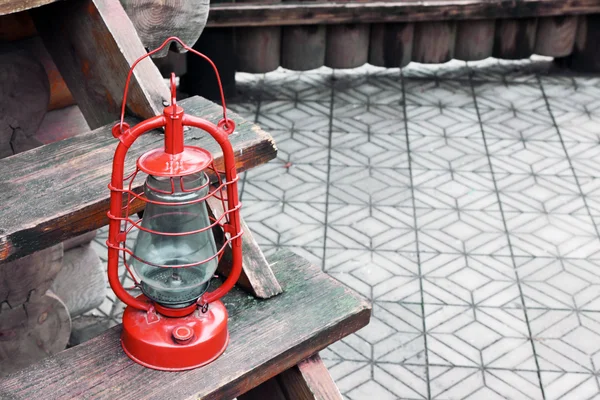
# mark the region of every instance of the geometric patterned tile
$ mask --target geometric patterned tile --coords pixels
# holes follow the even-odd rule
[[[324,236],[324,216],[325,208],[324,204],[294,202],[286,203],[250,200],[245,200],[243,215],[259,244],[283,245],[303,247],[323,246]]]
[[[397,168],[408,168],[408,154],[406,148],[406,138],[395,135],[370,135],[362,133],[357,133],[333,132],[332,136],[330,164],[344,166],[371,166]]]
[[[301,163],[302,164],[328,164],[328,156],[329,136],[328,132],[300,131],[290,129],[285,130],[270,131],[277,145],[277,158],[285,163],[290,162],[293,164]]]
[[[332,78],[331,74],[315,73],[294,73],[290,71],[276,71],[273,73],[266,73],[262,88],[262,99],[297,101],[330,101],[332,90],[331,88]]]
[[[330,122],[329,113],[330,108],[328,102],[321,102],[309,101],[305,102],[283,101],[275,101],[261,102],[257,124],[266,130],[287,130],[292,129],[310,131],[328,131]]]
[[[384,105],[350,104],[340,104],[334,103],[333,112],[332,130],[335,132],[364,133],[371,135],[395,135],[405,137],[405,126],[402,108],[397,105]]]
[[[427,332],[427,338],[428,360],[430,365],[496,368],[535,371],[536,367],[533,351],[528,335],[528,330],[523,309],[475,308],[462,306],[436,305],[425,304],[425,321]]]
[[[489,369],[483,370],[475,368],[462,368],[443,366],[429,366],[429,376],[431,383],[431,398],[437,400],[444,400],[467,399],[471,400],[488,399],[492,400],[509,399],[524,399],[539,400],[543,399],[542,393],[539,386],[539,381],[537,373],[532,371],[514,371]]]
[[[408,170],[386,168],[358,166],[354,167],[332,165],[330,170],[329,203],[370,205],[375,204],[386,206],[412,207],[410,184],[410,174]]]
[[[389,251],[351,250],[343,249],[327,248],[324,270],[348,286],[362,293],[367,297],[375,300],[411,302],[417,304],[421,304],[420,287],[417,262],[410,257],[411,253],[401,253]]]
[[[412,174],[414,189],[414,199],[416,208],[465,210],[480,211],[499,211],[498,198],[495,192],[492,176],[490,172],[451,171],[418,169],[412,168]]]
[[[540,375],[544,387],[547,400],[576,400],[583,399],[596,400],[600,399],[598,380],[597,376],[586,374],[569,373],[559,372],[550,372],[542,371]]]
[[[493,81],[488,83],[474,84],[474,92],[477,99],[477,104],[480,109],[532,111],[547,117],[548,113],[546,102],[539,85],[517,84],[499,85]]]
[[[542,371],[593,373],[600,371],[600,315],[596,312],[583,312],[560,310],[534,309],[528,311],[532,335],[534,339],[538,361]]]
[[[456,254],[437,254],[427,258],[421,257],[421,270],[424,277],[423,284],[423,302],[429,304],[468,305],[483,307],[522,308],[520,293],[511,258],[506,256],[500,257],[480,256]]]
[[[582,259],[550,258],[525,258],[517,257],[516,262],[523,293],[527,307],[559,309],[574,309],[600,311],[600,276],[597,271],[598,267],[597,263]]]
[[[329,204],[328,215],[327,248],[386,250],[416,252],[412,210],[385,206],[369,206],[357,205]]]
[[[580,175],[577,170],[576,172],[577,178],[582,194],[585,198],[588,209],[588,211],[592,216],[596,216],[600,215],[600,177]]]
[[[404,79],[404,88],[406,95],[406,102],[407,106],[428,106],[466,108],[475,109],[472,91],[470,87],[459,81],[447,80],[430,80],[416,79],[418,80]]]
[[[484,143],[482,139],[463,138],[447,138],[431,136],[424,136],[416,138],[409,136],[410,140],[411,164],[418,169],[437,169],[474,172],[478,171],[489,172],[489,162],[486,153]]]
[[[335,90],[334,95],[334,104],[362,104],[397,105],[401,104],[403,96],[402,83],[399,74],[388,74],[384,75],[373,75],[367,76],[363,75],[343,76],[335,79],[333,86]]]
[[[249,171],[246,176],[246,180],[244,186],[243,201],[252,200],[261,200],[268,201],[325,203],[327,188],[327,165],[317,164],[294,164],[287,166],[277,160]]]
[[[227,106],[228,110],[232,111],[238,114],[246,120],[251,121],[255,121],[258,107],[256,103],[243,102],[227,102]]]
[[[437,209],[430,210],[424,209],[417,209],[417,224],[419,228],[419,244],[421,250],[445,253],[471,253],[481,255],[510,255],[510,251],[504,230],[501,214],[497,212],[441,210]]]
[[[490,158],[495,172],[504,173],[558,175],[563,175],[572,176],[571,167],[562,146],[559,142],[524,141],[510,140],[500,140],[489,143]]]
[[[593,256],[600,252],[600,241],[593,227],[589,222],[589,217],[574,215],[506,212],[504,213],[514,255],[547,256],[555,256],[573,258],[585,258]]]
[[[600,163],[597,158],[600,156],[600,146],[598,142],[594,143],[580,143],[570,142],[565,144],[566,149],[574,169],[577,176],[597,176],[600,169]]]
[[[571,214],[580,211],[587,212],[576,181],[574,177],[570,176],[515,174],[508,174],[504,175],[495,175],[502,205],[504,211],[549,213],[556,214]]]

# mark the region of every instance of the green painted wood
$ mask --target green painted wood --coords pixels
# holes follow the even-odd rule
[[[107,213],[110,193],[107,188],[111,176],[113,155],[118,142],[110,133],[113,123],[90,132],[44,146],[0,160],[0,189],[3,211],[0,215],[0,264],[18,258],[108,224]],[[237,168],[241,171],[262,164],[276,156],[276,148],[270,135],[235,114],[230,115],[237,124],[236,132],[230,136],[235,152]],[[197,96],[180,102],[187,113],[205,118],[216,123],[221,117],[221,107]],[[128,155],[126,170],[132,170],[137,157],[148,150],[162,145],[162,136],[158,131],[143,135],[134,145]],[[186,144],[204,147],[213,153],[218,165],[222,156],[220,149],[214,140],[198,129],[191,129],[185,132]],[[134,205],[133,212],[139,211],[139,205]],[[141,179],[135,189],[141,189]]]
[[[148,369],[134,363],[125,356],[119,344],[120,326],[115,327],[96,338],[58,354],[6,378],[0,385],[0,398],[18,399],[41,398],[65,399],[69,398],[120,399],[230,399],[244,393],[295,365],[329,345],[367,325],[370,317],[371,307],[368,301],[293,253],[281,251],[269,258],[276,276],[284,289],[284,293],[267,300],[257,300],[236,288],[223,300],[229,313],[230,344],[225,353],[212,364],[192,371],[177,373],[162,372]]]

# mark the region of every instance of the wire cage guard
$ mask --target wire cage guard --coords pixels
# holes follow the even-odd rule
[[[118,275],[118,267],[120,258],[137,287],[139,283],[127,260],[128,256],[151,266],[169,268],[188,268],[206,263],[216,258],[220,260],[226,248],[231,246],[233,263],[231,273],[219,288],[212,292],[204,293],[198,300],[197,305],[203,307],[219,299],[233,287],[241,272],[241,239],[242,233],[239,214],[240,206],[237,187],[238,180],[233,149],[227,136],[235,131],[235,123],[227,117],[226,105],[219,75],[214,63],[204,55],[194,50],[175,37],[170,37],[160,47],[135,60],[129,72],[125,86],[120,120],[113,128],[113,135],[120,141],[114,155],[112,179],[108,186],[111,193],[109,217],[108,258],[108,275],[111,288],[122,301],[133,308],[152,312],[155,305],[150,301],[134,297],[121,285]],[[171,104],[164,109],[164,113],[130,127],[124,120],[127,94],[133,70],[139,62],[157,52],[173,41],[180,43],[185,49],[207,60],[214,69],[221,92],[223,118],[216,124],[201,118],[185,114],[183,110],[176,102],[175,75],[171,75]],[[134,228],[158,235],[186,236],[218,228],[223,230],[225,239],[215,254],[204,260],[190,264],[174,265],[156,265],[136,255],[126,246],[127,236]],[[198,230],[185,232],[160,232],[143,227],[140,220],[134,221],[131,217],[131,204],[136,201],[174,207],[203,202],[212,197],[216,198],[222,204],[224,212],[216,218],[210,217],[210,224]],[[174,202],[162,202],[150,199],[134,190],[134,181],[141,172],[170,179],[171,191],[164,194],[174,194],[176,189],[184,193],[208,189],[208,194],[192,201]],[[165,128],[165,147],[148,152],[140,157],[133,172],[125,177],[124,164],[127,151],[142,134],[158,128]],[[202,129],[218,143],[223,153],[224,170],[217,170],[209,151],[192,146],[184,146],[182,129],[187,126]],[[212,185],[209,178],[202,187],[185,188],[183,177],[202,172],[208,178],[207,172],[216,179]]]

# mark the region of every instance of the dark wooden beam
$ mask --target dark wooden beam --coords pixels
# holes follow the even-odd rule
[[[36,27],[58,69],[91,128],[95,129],[113,121],[119,116],[123,97],[123,91],[128,71],[135,60],[146,53],[145,49],[130,19],[118,0],[67,0],[29,11]],[[148,118],[161,113],[164,107],[163,102],[169,99],[169,91],[158,70],[151,60],[147,59],[139,63],[134,72],[130,86],[127,105],[130,112],[142,118]]]
[[[33,150],[0,160],[0,192],[2,196],[2,208],[5,212],[0,213],[0,263],[21,257],[73,237],[106,225],[109,196],[107,185],[110,181],[113,155],[118,141],[111,135],[111,124],[94,131],[40,147]],[[271,137],[258,127],[233,114],[231,118],[238,123],[236,132],[230,136],[234,148],[238,172],[264,163],[276,156],[276,149]],[[221,118],[222,112],[220,106],[198,97],[180,101],[186,112],[216,122]],[[129,151],[126,169],[131,170],[138,156],[147,150],[162,146],[163,137],[160,132],[144,134]],[[223,157],[217,144],[205,133],[196,129],[191,129],[185,133],[187,143],[206,148],[214,154],[218,165]],[[132,212],[139,212],[141,204],[133,204]]]
[[[119,339],[121,329],[117,326],[96,338],[58,354],[4,379],[0,388],[0,398],[40,398],[149,399],[230,399],[244,393],[297,364],[322,349],[368,324],[371,311],[369,302],[300,257],[287,251],[282,251],[269,258],[277,278],[285,288],[284,293],[267,300],[257,300],[238,289],[234,289],[223,299],[229,313],[230,342],[227,351],[211,364],[191,371],[175,373],[163,372],[145,368],[131,361],[122,351]]]
[[[342,400],[342,396],[340,392],[324,364],[317,353],[291,368],[285,371],[256,387],[244,395],[238,396],[238,400],[262,400],[266,399],[273,400]]]
[[[242,251],[243,263],[243,270],[236,284],[246,290],[257,298],[266,299],[282,293],[282,289],[269,265],[256,240],[244,220],[242,218],[241,223],[241,227],[243,231]],[[231,249],[228,245],[221,257],[218,267],[218,273],[225,276],[229,276],[233,263]],[[222,203],[212,196],[207,201],[209,207],[214,217],[218,219],[223,215],[224,211]],[[219,227],[214,230],[218,246],[221,246],[225,239],[222,231]]]
[[[415,0],[347,1],[269,3],[265,2],[217,4],[211,6],[207,27],[264,26],[331,24],[352,23],[400,22],[432,21],[474,19],[493,19],[535,17],[600,13],[600,3],[596,0],[440,0]]]

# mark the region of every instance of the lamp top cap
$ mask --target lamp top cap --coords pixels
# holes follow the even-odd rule
[[[212,153],[202,148],[194,146],[185,146],[181,153],[173,154],[167,153],[164,148],[160,148],[149,151],[138,158],[137,165],[140,170],[150,175],[164,177],[184,176],[201,172],[211,165],[213,161]]]

